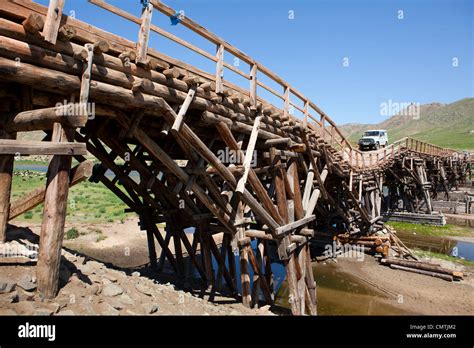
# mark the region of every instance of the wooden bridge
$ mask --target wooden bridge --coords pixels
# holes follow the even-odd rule
[[[105,9],[137,25],[137,41],[133,42],[63,14],[64,0],[51,0],[48,8],[28,0],[5,0],[0,3],[0,107],[1,111],[0,170],[0,238],[5,242],[7,221],[44,201],[44,211],[37,268],[38,290],[45,298],[55,297],[58,289],[58,275],[69,188],[90,175],[91,165],[86,156],[91,153],[101,163],[94,166],[90,180],[103,183],[140,217],[141,227],[147,232],[151,267],[161,270],[166,261],[181,280],[189,275],[190,266],[197,271],[205,287],[219,289],[223,280],[228,292],[240,298],[245,305],[252,306],[261,300],[273,305],[275,293],[270,257],[275,254],[286,267],[292,314],[316,314],[316,284],[313,278],[309,242],[316,234],[345,235],[350,239],[369,236],[384,229],[382,213],[387,211],[432,212],[430,199],[442,190],[448,195],[450,188],[465,178],[470,169],[466,158],[460,153],[408,138],[376,151],[362,152],[352,146],[330,118],[312,101],[272,71],[187,17],[157,0],[142,1],[142,17],[138,18],[101,0],[89,0],[84,6],[97,6],[97,16]],[[9,202],[14,157],[19,155],[51,155],[46,185],[16,202]],[[150,35],[160,35],[210,60],[216,67],[209,73],[149,46]],[[152,16],[169,17],[214,45],[217,51],[210,53],[152,24]],[[17,132],[43,130],[46,137],[40,142],[15,140]],[[225,77],[232,72],[248,81],[245,86],[232,83]],[[263,96],[269,93],[281,101],[281,105],[271,105]],[[374,246],[374,251],[387,253],[390,244]],[[196,228],[191,239],[183,232],[189,227]],[[212,236],[223,232],[222,243],[217,243]],[[158,230],[157,223],[166,223],[166,234]],[[229,59],[239,59],[240,67],[228,63]],[[236,271],[235,254],[240,256],[239,272]],[[155,249],[155,238],[161,247],[161,257]],[[71,169],[72,156],[81,163]]]

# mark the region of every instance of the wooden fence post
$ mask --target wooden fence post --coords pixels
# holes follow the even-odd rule
[[[219,94],[219,93],[223,93],[224,89],[223,84],[223,76],[224,70],[223,71],[224,56],[224,46],[220,43],[217,47],[216,56],[217,60],[216,69],[216,88],[215,92]]]
[[[44,25],[43,34],[45,41],[46,41],[52,44],[56,44],[59,28],[64,8],[65,0],[50,0],[46,20]]]

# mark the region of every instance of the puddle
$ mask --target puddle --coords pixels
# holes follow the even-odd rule
[[[466,259],[467,260],[474,261],[474,243],[470,242],[458,241],[450,238],[442,237],[421,235],[408,232],[397,231],[397,234],[406,246],[410,248],[417,248],[425,251],[429,251]]]
[[[446,216],[446,222],[449,224],[460,226],[469,227],[474,228],[474,219],[472,218],[468,218],[460,216],[458,217]]]
[[[407,315],[411,313],[388,303],[390,301],[396,303],[396,299],[387,294],[385,294],[359,279],[338,269],[337,265],[321,263],[313,266],[313,271],[317,285],[317,296],[318,302],[317,307],[318,315]],[[278,292],[276,303],[286,308],[290,308],[288,301],[288,288],[285,280]]]

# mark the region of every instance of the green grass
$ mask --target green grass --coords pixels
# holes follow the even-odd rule
[[[474,261],[467,260],[456,257],[451,256],[439,253],[432,252],[428,251],[424,251],[419,249],[414,248],[413,250],[415,254],[419,257],[424,258],[422,257],[435,258],[458,263],[467,266],[474,266]]]
[[[389,222],[388,225],[392,227],[396,230],[402,232],[415,232],[419,234],[431,236],[470,236],[474,235],[474,232],[472,228],[463,227],[450,224],[446,224],[445,226],[433,226],[429,225],[415,224],[403,222]]]
[[[101,183],[97,183],[83,182],[71,188],[69,192],[67,209],[68,211],[67,221],[78,223],[102,223],[119,221],[123,221],[127,215],[123,212],[126,208],[125,204]],[[17,176],[13,176],[12,193],[12,201],[17,199],[39,187],[44,187],[46,183],[46,175],[40,176],[23,177]],[[42,219],[43,204],[15,219],[22,221],[28,220],[31,223],[40,223]]]
[[[69,240],[78,238],[79,237],[79,233],[77,229],[75,228],[71,228],[66,232],[65,239]]]

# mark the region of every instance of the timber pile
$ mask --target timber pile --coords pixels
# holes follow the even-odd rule
[[[442,267],[438,264],[434,264],[426,262],[409,260],[405,260],[393,258],[386,258],[381,260],[381,263],[388,265],[392,268],[420,274],[427,275],[435,277],[449,281],[458,280],[462,280],[464,276],[463,272],[456,271],[452,270]]]
[[[319,230],[335,236],[344,231],[344,241],[362,243],[386,256],[390,239],[372,235],[384,229],[383,212],[394,208],[400,199],[409,202],[399,209],[431,212],[431,196],[441,188],[447,192],[466,176],[468,166],[451,150],[408,139],[374,153],[362,153],[352,147],[328,116],[307,98],[275,74],[187,17],[180,23],[216,45],[216,55],[210,54],[151,24],[155,8],[169,17],[177,12],[156,0],[146,2],[140,19],[101,0],[90,2],[137,24],[138,42],[132,42],[62,14],[65,0],[51,0],[49,9],[28,0],[7,0],[0,3],[0,108],[2,112],[0,142],[0,241],[4,241],[7,220],[44,201],[45,207],[38,260],[38,289],[43,297],[53,298],[58,290],[58,273],[69,187],[89,175],[76,177],[71,167],[72,156],[84,166],[88,152],[101,162],[92,169],[91,181],[103,183],[140,217],[141,228],[147,233],[151,266],[160,272],[167,261],[181,281],[196,270],[205,285],[215,292],[224,289],[236,297],[239,280],[242,288],[240,296],[246,306],[256,306],[263,297],[266,303],[273,304],[275,294],[270,260],[275,255],[286,268],[293,315],[316,314],[316,286],[312,272],[309,242]],[[36,190],[17,203],[9,204],[13,159],[17,155],[52,155],[46,188]],[[161,53],[147,46],[152,31],[202,55],[216,63],[216,74],[210,74]],[[16,140],[16,132],[42,130],[46,134],[43,142],[23,142]],[[223,79],[224,67],[250,80],[248,89],[234,85]],[[284,100],[284,105],[280,110],[257,95],[258,85]],[[245,73],[226,63],[223,53],[232,54],[251,66],[250,73]],[[283,88],[282,95],[257,80],[257,73],[266,75]],[[193,243],[189,242],[183,229],[195,228]],[[217,246],[211,235],[223,232],[222,246]],[[304,114],[303,122],[291,114],[292,107]],[[166,223],[166,237],[161,236],[157,223]],[[239,255],[240,275],[236,272],[234,252]],[[289,96],[297,97],[305,106],[300,108]],[[155,249],[155,238],[163,252],[158,256]],[[132,178],[131,173],[138,173],[139,181]],[[174,244],[174,255],[169,249],[170,242]],[[315,119],[310,112],[316,112],[321,118]],[[388,199],[384,192],[384,186],[389,188]]]
[[[337,235],[339,241],[343,244],[356,245],[362,248],[363,252],[377,253],[385,257],[389,257],[389,252],[391,245],[390,236],[388,235],[356,236],[351,236],[347,234]]]

